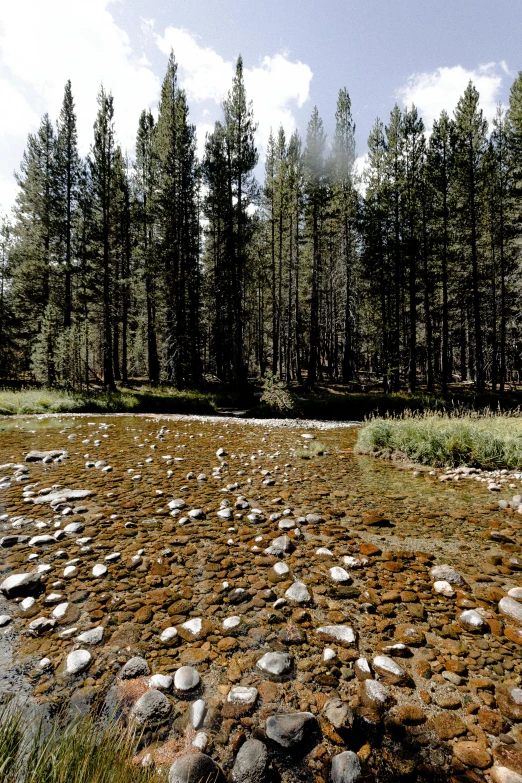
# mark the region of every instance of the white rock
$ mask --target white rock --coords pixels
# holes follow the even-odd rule
[[[455,595],[455,591],[449,582],[445,580],[438,580],[434,582],[433,587],[435,593],[443,595],[446,597],[452,597]]]
[[[407,675],[404,669],[391,658],[385,655],[376,655],[373,660],[373,667],[376,672],[384,678],[389,680],[393,683],[397,683],[406,679]]]
[[[280,576],[287,575],[290,571],[290,570],[288,566],[285,562],[279,561],[274,564],[273,568],[276,574]]]
[[[98,626],[98,627],[90,629],[80,634],[77,638],[78,641],[84,644],[88,644],[92,645],[100,643],[102,641],[104,633],[104,629],[102,626]]]
[[[321,547],[316,550],[316,555],[319,556],[329,557],[333,557],[333,552],[327,548],[325,547]]]
[[[311,602],[312,598],[307,588],[303,583],[296,581],[289,587],[285,593],[285,597],[288,599],[298,603],[306,603]]]
[[[201,631],[202,627],[202,618],[192,618],[181,625],[181,628],[188,631],[196,637]]]
[[[0,627],[3,627],[9,624],[11,620],[10,616],[5,614],[1,614],[3,615],[0,615]]]
[[[351,568],[358,568],[362,566],[366,562],[366,559],[361,559],[351,556],[343,556],[343,564]]]
[[[168,691],[172,690],[173,680],[172,676],[160,674],[159,673],[151,676],[149,680],[149,688],[152,688],[163,691]]]
[[[513,587],[515,588],[511,588],[508,592],[508,596],[516,600],[521,601],[522,601],[522,587]]]
[[[63,576],[67,578],[72,577],[77,571],[77,570],[76,566],[67,566],[64,570],[63,572]]]
[[[239,616],[230,616],[232,617],[225,618],[222,624],[223,630],[230,630],[240,625],[241,619]]]
[[[330,576],[333,581],[339,583],[346,583],[351,581],[350,574],[346,570],[341,567],[336,566],[329,569]]]
[[[203,699],[198,699],[190,705],[190,717],[191,723],[194,729],[197,730],[203,725],[207,710],[206,704]]]
[[[509,618],[517,624],[522,624],[522,603],[510,596],[504,596],[500,601],[498,605],[501,613]]]
[[[336,657],[336,653],[333,649],[329,648],[325,648],[323,652],[323,662],[327,662],[331,660]]]
[[[95,577],[102,577],[106,575],[108,570],[106,566],[102,564],[96,564],[92,569],[92,575]]]
[[[448,582],[453,585],[462,586],[466,583],[462,577],[452,566],[444,564],[446,565],[434,566],[430,571],[430,576],[433,581],[443,580]]]
[[[203,752],[206,748],[208,744],[208,735],[204,732],[197,732],[197,733],[192,742],[192,746]]]
[[[355,635],[353,630],[350,626],[338,625],[330,625],[317,628],[316,633],[321,639],[328,641],[335,641],[346,644],[351,645],[355,644]]]
[[[481,616],[476,610],[471,609],[465,611],[461,613],[458,619],[461,624],[473,630],[477,630],[483,627],[485,623],[483,618]]]
[[[28,597],[22,600],[19,607],[21,607],[23,611],[28,611],[34,605],[35,601],[36,600],[32,597]]]
[[[228,692],[227,701],[233,704],[252,705],[256,702],[258,695],[258,690],[254,687],[235,686]]]
[[[64,602],[57,605],[54,609],[51,615],[56,619],[60,619],[64,617],[66,613],[69,606],[69,602]]]
[[[168,627],[161,632],[160,639],[163,642],[168,642],[175,638],[178,634],[176,628],[172,627]]]
[[[175,688],[179,691],[187,691],[192,690],[198,686],[200,682],[200,677],[198,672],[193,667],[187,666],[183,666],[177,670],[175,674],[174,681]]]
[[[90,664],[92,657],[90,651],[80,649],[70,653],[67,657],[66,662],[66,672],[70,675],[74,675],[82,672],[86,670]]]
[[[500,766],[495,766],[490,768],[489,773],[492,783],[522,783],[522,775],[506,767]]]
[[[278,675],[284,674],[290,670],[291,666],[291,658],[289,654],[285,652],[267,652],[257,663],[258,668],[271,674]]]

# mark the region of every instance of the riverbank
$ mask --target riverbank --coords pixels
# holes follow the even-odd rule
[[[205,389],[177,391],[169,387],[154,388],[139,384],[120,387],[116,393],[109,393],[99,390],[71,392],[53,389],[0,390],[0,416],[53,413],[127,413],[225,415],[232,410],[237,417],[268,419],[272,417],[330,421],[361,421],[371,416],[400,416],[407,411],[411,413],[477,410],[510,411],[522,406],[522,391],[509,391],[502,395],[490,392],[478,395],[468,386],[454,386],[446,399],[437,394],[420,393],[412,395],[405,392],[386,394],[379,391],[354,391],[340,385],[319,385],[311,389],[292,387],[289,392],[293,405],[292,410],[284,413],[260,401],[260,392],[253,387],[242,399],[236,398],[231,390],[211,384]]]
[[[404,456],[416,463],[433,467],[444,468],[468,467],[489,470],[519,470],[522,466],[522,415],[468,415],[456,416],[424,414],[407,416],[402,418],[376,418],[366,423],[359,433],[356,449],[357,453],[388,457]]]

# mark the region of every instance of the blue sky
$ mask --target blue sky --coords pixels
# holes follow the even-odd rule
[[[296,127],[304,134],[313,105],[317,103],[328,133],[332,134],[337,90],[345,85],[350,92],[357,129],[358,155],[364,156],[367,135],[377,115],[385,121],[395,101],[402,106],[416,102],[428,126],[444,107],[451,113],[469,78],[475,80],[487,118],[492,118],[497,102],[507,103],[511,83],[520,68],[520,35],[522,31],[522,3],[518,0],[353,0],[265,0],[261,3],[248,0],[19,0],[0,4],[0,208],[9,209],[16,191],[12,172],[18,168],[28,133],[35,131],[45,110],[55,119],[60,107],[65,81],[71,77],[77,108],[81,152],[88,152],[96,109],[96,93],[101,80],[114,94],[116,124],[119,140],[131,154],[140,110],[146,106],[155,109],[170,47],[174,48],[201,145],[206,132],[220,115],[220,103],[229,88],[237,53],[243,54],[247,87],[259,122],[258,145],[262,156],[271,125],[283,124],[288,134]]]

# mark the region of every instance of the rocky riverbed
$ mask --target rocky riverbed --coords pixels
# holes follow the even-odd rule
[[[259,422],[183,417],[102,417],[12,421],[0,436],[0,691],[4,701],[15,695],[34,710],[75,712],[96,703],[144,733],[135,763],[170,769],[170,782],[227,779],[239,783],[268,781],[469,781],[522,783],[522,638],[521,475],[414,470],[352,454],[357,430],[336,424]]]

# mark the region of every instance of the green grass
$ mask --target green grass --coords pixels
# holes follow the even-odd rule
[[[58,716],[47,723],[31,725],[15,706],[8,705],[0,710],[0,780],[4,783],[158,783],[165,780],[164,776],[139,766],[132,766],[131,762],[136,746],[136,738],[119,724],[115,722],[103,722],[94,714],[81,715],[64,725]]]
[[[433,414],[405,414],[402,418],[376,418],[369,420],[360,431],[355,452],[374,454],[396,452],[402,453],[415,462],[435,467],[449,467],[466,466],[487,469],[522,469],[522,416],[514,414]]]
[[[53,389],[10,391],[0,391],[0,415],[12,415],[58,413],[179,413],[212,414],[216,412],[216,404],[212,394],[196,391],[178,391],[168,388],[157,388],[141,387],[136,390],[123,388],[116,393],[96,392],[69,392]]]

